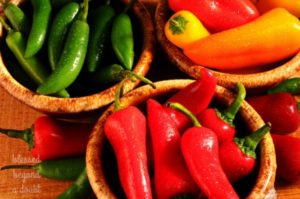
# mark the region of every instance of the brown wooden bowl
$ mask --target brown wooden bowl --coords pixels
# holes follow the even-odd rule
[[[106,118],[114,112],[114,105],[111,105],[102,115],[97,122],[90,137],[87,148],[86,161],[88,177],[93,190],[98,198],[108,199],[109,198],[117,198],[107,180],[110,172],[117,173],[111,170],[113,166],[103,166],[109,161],[108,158],[114,155],[108,155],[107,147],[105,149],[105,143],[107,143],[103,130],[103,126]],[[246,195],[246,197],[256,199],[265,198],[270,193],[274,193],[274,185],[276,169],[276,162],[274,146],[271,136],[267,134],[260,143],[259,148],[259,161],[260,163],[258,167],[257,172],[253,180],[253,184],[249,185],[248,181],[244,182],[241,187],[247,187],[248,185],[249,190]],[[157,89],[154,89],[148,85],[137,88],[126,94],[120,101],[122,106],[125,107],[132,105],[137,105],[141,107],[145,106],[146,100],[150,98],[159,99],[164,98],[183,88],[194,80],[181,79],[183,80],[168,80],[156,82]],[[239,114],[239,118],[252,133],[264,124],[261,118],[247,102],[243,102]],[[215,99],[217,102],[226,105],[230,104],[234,100],[235,96],[233,93],[221,86],[217,86],[216,90]],[[104,171],[105,167],[111,171]]]
[[[237,82],[242,82],[247,89],[265,89],[270,87],[275,84],[280,82],[285,79],[295,74],[300,71],[300,52],[289,60],[283,63],[278,63],[276,67],[272,67],[267,70],[263,71],[249,71],[238,74],[217,71],[215,70],[211,70],[217,79],[219,85],[223,86],[227,88],[234,88]],[[187,74],[191,77],[197,79],[200,75],[200,71],[203,66],[199,66],[194,63],[187,57],[183,54],[182,50],[177,47],[170,42],[166,37],[164,31],[164,27],[172,12],[169,8],[168,4],[168,0],[158,0],[155,16],[155,24],[157,39],[163,50],[167,55],[171,62],[176,66],[183,72]]]
[[[0,85],[11,95],[30,107],[36,110],[44,113],[62,117],[71,117],[79,115],[81,116],[86,115],[92,115],[102,108],[113,102],[117,85],[114,85],[103,91],[94,94],[81,97],[65,98],[60,98],[42,95],[40,95],[22,85],[14,79],[5,65],[5,61],[3,56],[6,52],[1,51],[0,58]],[[138,58],[134,67],[133,68],[133,72],[144,77],[149,69],[152,62],[155,48],[155,35],[152,20],[150,15],[142,3],[138,2],[133,7],[133,11],[130,11],[137,20],[136,21],[135,27],[140,27],[141,47]],[[128,92],[138,85],[140,81],[130,82],[132,81],[127,81],[124,86],[124,92]],[[4,44],[4,35],[1,25],[0,30],[0,36]],[[14,0],[14,3],[19,4],[23,2],[22,0]]]

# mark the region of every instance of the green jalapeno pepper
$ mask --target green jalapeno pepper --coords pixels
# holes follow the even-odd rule
[[[46,38],[46,35],[50,19],[51,11],[51,5],[50,0],[31,0],[31,3],[33,7],[33,18],[31,26],[31,29],[29,34],[25,52],[25,58],[28,58],[36,54],[42,47]]]
[[[71,2],[62,7],[63,8],[59,11],[55,17],[51,26],[49,35],[48,40],[48,56],[50,65],[52,70],[54,70],[58,60],[61,54],[68,28],[72,23],[77,15],[79,11],[79,4],[74,2]]]
[[[294,77],[296,78],[287,79],[283,81],[274,87],[268,90],[267,93],[269,94],[281,92],[287,92],[293,94],[299,94],[300,92],[300,78],[298,77]]]
[[[57,64],[56,68],[51,75],[47,78],[46,82],[41,85],[37,88],[37,92],[41,94],[52,94],[57,92],[68,87],[68,86],[72,84],[79,74],[81,70],[84,63],[85,58],[88,44],[89,34],[89,26],[87,22],[88,6],[88,0],[84,0],[84,5],[83,10],[80,17],[73,22],[68,33],[64,47],[61,55]]]

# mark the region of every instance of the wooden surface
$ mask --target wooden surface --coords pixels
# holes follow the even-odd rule
[[[68,187],[71,182],[62,182],[46,179],[38,175],[32,170],[9,170],[9,171],[0,171],[0,199],[49,199],[54,198],[65,189]],[[41,114],[27,107],[7,94],[1,87],[0,89],[0,128],[5,128],[24,129],[30,127],[36,118]],[[0,134],[0,166],[11,164],[33,163],[38,160],[33,159],[29,151],[27,146],[24,142],[14,139],[10,139]],[[175,73],[179,74],[180,72],[175,69],[167,62],[160,59],[161,53],[157,53],[157,57],[149,73],[149,78],[156,80],[157,75],[158,72],[160,77],[167,79],[177,77],[168,75],[169,69],[174,69]],[[300,198],[300,180],[293,184],[287,184],[277,181],[276,184],[276,189],[278,194],[278,198],[283,199],[293,199]],[[143,0],[153,15],[155,6],[155,0]],[[164,71],[168,71],[167,73],[162,72]],[[297,133],[300,137],[300,133]]]

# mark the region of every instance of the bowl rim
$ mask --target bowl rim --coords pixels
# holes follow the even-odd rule
[[[243,74],[236,74],[217,71],[212,69],[208,68],[214,75],[217,79],[218,84],[227,88],[231,89],[235,87],[236,83],[240,82],[244,84],[246,88],[251,89],[263,88],[264,89],[268,88],[281,81],[295,74],[300,71],[300,51],[291,58],[291,59],[277,67],[270,70],[260,72]],[[155,24],[156,34],[158,42],[167,56],[168,56],[172,63],[176,66],[183,72],[187,74],[191,77],[196,79],[200,77],[200,70],[205,66],[201,66],[194,63],[187,57],[183,54],[181,50],[170,42],[166,37],[164,33],[164,25],[168,18],[168,11],[170,11],[168,4],[168,0],[158,0],[157,6],[155,12]]]
[[[103,152],[103,144],[105,140],[105,136],[103,132],[103,123],[108,116],[114,112],[114,104],[111,104],[103,113],[96,123],[89,139],[87,147],[86,158],[86,163],[87,173],[93,190],[97,197],[98,198],[116,198],[106,183],[104,177],[105,175],[102,171],[101,157]],[[260,162],[260,167],[255,185],[250,194],[246,198],[264,198],[274,186],[276,170],[276,162],[275,151],[272,139],[269,133],[268,133],[259,144],[259,151],[261,159]],[[177,91],[194,81],[189,79],[179,79],[175,80],[166,80],[155,82],[156,89],[154,89],[148,85],[141,86],[129,92],[120,99],[120,103],[124,107],[132,105],[136,105],[144,101],[149,98],[153,98],[169,93]],[[242,104],[240,111],[241,116],[247,123],[249,129],[253,132],[265,124],[264,122],[251,106],[245,101]],[[223,100],[225,104],[229,104],[234,100],[235,94],[223,87],[217,85],[215,97],[218,100]]]
[[[115,93],[118,83],[105,90],[99,92],[91,95],[79,97],[64,98],[42,95],[40,95],[30,90],[22,85],[13,78],[5,66],[2,55],[2,50],[0,53],[0,85],[5,91],[18,100],[36,110],[44,113],[60,115],[70,115],[76,113],[82,113],[91,112],[103,107],[113,102]],[[150,14],[142,3],[138,1],[135,4],[132,9],[134,14],[137,18],[142,27],[143,43],[139,57],[133,69],[133,72],[139,75],[145,76],[149,70],[154,57],[154,54],[156,43],[154,28]],[[124,85],[124,94],[137,86],[141,82],[138,80],[134,82],[127,80]],[[3,29],[0,24],[0,36],[3,40]],[[22,0],[15,0],[14,3],[18,4],[22,2]],[[124,2],[126,1],[120,0]]]

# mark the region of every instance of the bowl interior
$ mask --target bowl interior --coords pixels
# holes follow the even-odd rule
[[[221,72],[216,70],[211,70],[217,79],[218,80],[218,84],[227,88],[234,88],[237,82],[240,82],[244,84],[246,88],[251,89],[266,89],[279,82],[291,76],[296,74],[300,69],[300,52],[293,57],[289,59],[276,64],[276,66],[269,67],[263,71],[247,71],[236,73]],[[164,31],[164,26],[167,21],[172,13],[168,5],[168,0],[159,0],[158,3],[155,14],[155,25],[158,42],[172,63],[176,66],[182,71],[187,74],[191,77],[196,79],[200,77],[200,70],[203,66],[196,65],[187,57],[183,54],[182,50],[177,47],[170,42],[166,37]]]
[[[98,198],[121,198],[122,192],[120,186],[116,180],[117,176],[116,166],[111,149],[105,138],[103,130],[103,125],[107,117],[114,112],[114,105],[111,105],[102,115],[97,122],[92,133],[88,144],[86,157],[88,177],[95,193]],[[274,185],[276,165],[275,153],[272,139],[268,133],[259,145],[259,165],[256,170],[255,174],[246,179],[235,186],[241,196],[249,198],[264,198]],[[163,100],[175,92],[181,89],[193,81],[194,80],[166,80],[155,83],[158,88],[154,89],[149,86],[142,86],[128,93],[123,97],[121,99],[121,106],[126,107],[132,105],[137,106],[143,110],[145,107],[145,101],[150,98],[153,98],[157,100]],[[238,128],[246,129],[250,132],[253,132],[263,125],[264,123],[260,117],[247,102],[244,102],[239,113],[239,123],[244,125]],[[231,103],[235,95],[223,87],[217,86],[216,92],[214,100],[222,105],[227,105]]]

